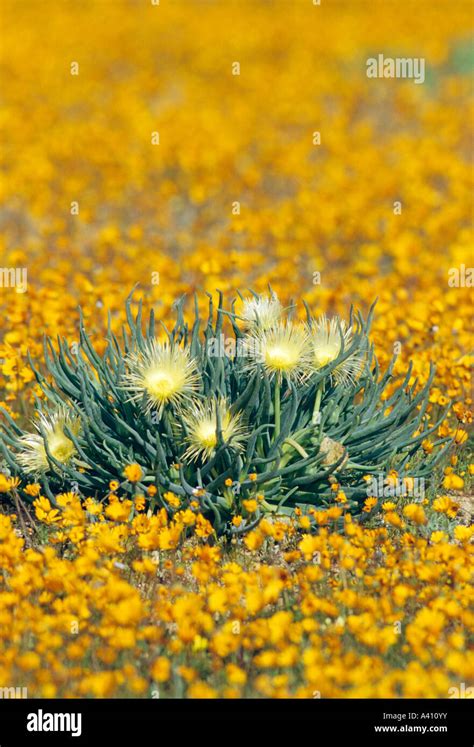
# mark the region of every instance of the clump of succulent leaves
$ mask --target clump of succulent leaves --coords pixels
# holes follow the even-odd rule
[[[180,508],[196,506],[209,517],[218,533],[240,533],[254,526],[264,513],[335,505],[331,482],[342,485],[350,512],[360,514],[367,496],[367,476],[397,471],[399,477],[429,477],[448,444],[434,435],[434,450],[427,456],[420,445],[436,431],[440,421],[431,424],[426,410],[433,373],[422,388],[412,379],[411,364],[403,377],[394,377],[395,356],[385,372],[380,371],[369,336],[374,307],[366,319],[352,309],[347,324],[341,318],[314,317],[304,303],[304,320],[299,321],[295,304],[284,309],[272,291],[267,295],[241,294],[226,308],[219,292],[217,305],[209,294],[208,318],[200,318],[197,298],[193,299],[192,324],[185,319],[185,298],[175,302],[176,320],[172,329],[156,323],[153,310],[144,321],[141,302],[135,303],[131,294],[126,303],[127,324],[119,337],[111,331],[110,320],[105,349],[99,354],[94,348],[80,316],[80,341],[70,346],[65,339],[44,339],[45,367],[31,365],[44,396],[36,401],[32,427],[26,432],[3,409],[0,442],[5,468],[22,483],[37,481],[54,504],[56,494],[74,489],[82,496],[105,497],[111,481],[119,481],[124,491],[154,494],[149,508],[164,507],[173,512],[163,495],[170,491],[180,498]],[[141,479],[133,483],[124,478],[125,465],[140,464]],[[257,502],[257,510],[247,514],[244,504],[253,497]],[[234,516],[244,516],[243,522],[231,522]]]

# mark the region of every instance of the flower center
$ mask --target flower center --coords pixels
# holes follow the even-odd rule
[[[173,394],[177,392],[180,387],[181,382],[179,376],[174,375],[170,372],[162,369],[156,369],[148,372],[145,378],[145,388],[150,395],[159,399],[166,400],[170,398]]]
[[[275,345],[267,348],[265,352],[265,362],[268,367],[283,371],[287,370],[295,366],[298,361],[298,357],[295,352],[286,347],[279,345]]]
[[[75,448],[72,442],[63,434],[53,434],[48,440],[48,447],[51,454],[58,462],[63,463],[67,462],[75,453]]]
[[[205,421],[200,424],[198,430],[198,436],[199,440],[204,447],[209,448],[213,448],[217,445],[216,423],[210,420],[209,421]]]
[[[337,356],[340,350],[334,346],[317,347],[314,352],[314,362],[316,367],[320,368],[325,366],[334,360]]]

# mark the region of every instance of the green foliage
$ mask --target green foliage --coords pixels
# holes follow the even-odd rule
[[[426,457],[420,447],[423,440],[435,432],[439,423],[429,424],[426,413],[433,370],[427,384],[421,390],[411,379],[411,364],[403,380],[395,381],[393,373],[395,357],[386,371],[381,374],[369,337],[373,306],[366,321],[351,310],[349,324],[353,330],[348,348],[344,347],[342,331],[340,351],[334,360],[302,381],[272,377],[263,365],[250,370],[244,355],[238,354],[245,332],[232,303],[230,311],[225,311],[221,294],[216,308],[210,295],[208,319],[200,319],[196,301],[192,326],[184,319],[184,297],[176,303],[176,322],[171,331],[163,328],[169,345],[188,349],[200,373],[200,385],[195,397],[205,403],[225,397],[232,414],[239,414],[246,433],[243,448],[225,439],[222,423],[217,422],[216,446],[210,457],[191,462],[185,458],[190,428],[187,406],[168,404],[159,415],[143,406],[144,402],[130,400],[130,393],[123,386],[129,355],[144,350],[157,333],[153,311],[144,325],[141,301],[135,317],[130,296],[126,304],[127,324],[120,339],[109,330],[103,355],[94,350],[81,317],[80,342],[74,351],[63,338],[54,346],[52,339],[45,339],[45,372],[30,363],[46,399],[36,401],[36,409],[47,414],[63,407],[80,417],[80,429],[75,435],[66,425],[64,433],[74,444],[76,457],[64,464],[55,459],[42,430],[49,467],[39,475],[27,475],[19,458],[25,433],[3,409],[0,444],[9,471],[27,482],[38,478],[51,501],[58,492],[76,489],[84,496],[105,496],[111,480],[118,480],[126,490],[144,492],[152,483],[159,489],[152,503],[166,506],[162,495],[170,490],[182,499],[182,507],[196,500],[220,533],[248,531],[265,511],[287,511],[299,506],[325,507],[333,502],[330,479],[342,485],[351,511],[359,514],[367,493],[363,475],[384,473],[395,468],[400,476],[429,477],[445,449],[446,439],[435,439],[433,455]],[[344,362],[356,354],[364,362],[358,375],[342,382],[332,375]],[[212,346],[225,332],[231,332],[235,355],[212,355]],[[246,514],[241,501],[258,496],[259,509],[236,528],[231,523],[232,516]],[[144,474],[137,486],[124,480],[124,466],[138,462]],[[279,412],[279,428],[275,428],[276,408]],[[306,306],[309,328],[314,323]]]

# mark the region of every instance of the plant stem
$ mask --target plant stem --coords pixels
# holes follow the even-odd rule
[[[278,375],[275,380],[274,399],[274,416],[275,426],[274,435],[276,441],[280,433],[281,423],[281,383]]]
[[[315,400],[312,417],[312,424],[315,425],[318,423],[319,417],[318,419],[319,414],[322,395],[324,388],[324,379],[319,385],[316,394]]]
[[[12,492],[13,495],[18,517],[22,530],[25,543],[28,547],[31,547],[31,541],[28,535],[26,526],[24,520],[20,504],[19,494],[15,488]]]
[[[284,442],[290,445],[304,458],[308,458],[308,454],[303,447],[296,442],[293,438],[287,437]]]

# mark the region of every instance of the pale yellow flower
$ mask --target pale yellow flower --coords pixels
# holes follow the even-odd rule
[[[218,443],[218,418],[220,423],[223,442],[231,446],[239,452],[242,448],[248,430],[242,425],[240,413],[232,414],[224,398],[203,402],[196,402],[193,407],[185,416],[187,430],[188,434],[186,439],[189,445],[183,457],[185,461],[190,462],[200,459],[209,459],[214,453]]]
[[[247,359],[247,370],[252,371],[262,367],[272,379],[275,375],[280,381],[284,378],[288,380],[302,382],[309,374],[309,358],[308,335],[303,325],[296,325],[289,321],[279,323],[269,329],[256,329],[244,339],[243,352]]]
[[[312,353],[312,364],[315,370],[319,371],[332,363],[338,358],[342,351],[346,352],[351,345],[353,338],[352,328],[347,326],[345,322],[338,317],[328,318],[324,314],[314,322],[310,330]],[[363,359],[360,353],[352,353],[331,370],[331,376],[337,384],[348,384],[356,379],[363,367]]]
[[[151,340],[146,345],[145,350],[129,355],[127,362],[129,370],[123,379],[123,388],[131,393],[130,401],[143,403],[145,411],[149,413],[155,410],[160,417],[164,407],[168,404],[179,406],[190,400],[198,388],[199,378],[196,361],[191,357],[189,351],[169,344]]]
[[[248,326],[265,330],[275,325],[280,320],[282,313],[282,306],[275,293],[268,296],[258,296],[250,298],[244,300],[243,308],[240,315],[244,322]]]
[[[45,472],[49,469],[57,470],[57,466],[49,460],[47,449],[54,460],[62,464],[68,464],[76,454],[76,449],[73,443],[65,433],[66,428],[75,436],[80,432],[80,418],[68,413],[65,408],[61,408],[51,416],[40,412],[39,423],[33,423],[38,433],[27,434],[20,439],[20,450],[17,457],[19,465],[28,473],[37,474]]]

